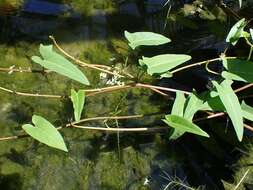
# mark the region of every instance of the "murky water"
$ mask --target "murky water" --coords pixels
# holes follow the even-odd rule
[[[236,152],[231,153],[235,145],[233,140],[224,144],[223,136],[231,137],[231,134],[221,131],[216,134],[219,123],[214,124],[209,121],[207,130],[216,137],[208,140],[192,136],[187,136],[176,142],[168,142],[164,134],[110,134],[78,129],[64,129],[62,133],[70,153],[65,153],[48,147],[30,138],[26,138],[0,142],[0,189],[20,190],[34,189],[43,190],[68,190],[72,189],[95,190],[101,189],[108,190],[133,190],[150,189],[155,190],[164,189],[166,185],[173,181],[179,182],[204,189],[224,189],[220,179],[231,179],[232,174],[229,167],[235,160],[231,158]],[[1,67],[26,67],[41,68],[31,62],[30,57],[38,54],[39,43],[47,44],[51,43],[47,36],[54,35],[63,48],[72,55],[88,62],[118,66],[123,65],[126,58],[129,54],[123,35],[124,30],[134,31],[145,30],[150,30],[163,32],[164,22],[157,16],[148,16],[162,8],[163,4],[151,1],[144,13],[142,7],[134,2],[124,2],[119,6],[109,0],[102,3],[98,1],[80,1],[64,4],[56,4],[49,1],[30,0],[16,7],[9,4],[0,4],[1,15],[0,60]],[[163,125],[160,121],[164,113],[168,113],[171,102],[149,91],[139,89],[110,93],[87,98],[83,117],[108,116],[117,114],[124,115],[144,114],[151,116],[140,119],[119,121],[119,126],[129,127],[158,126]],[[30,122],[33,114],[37,114],[46,118],[56,126],[64,125],[71,120],[73,116],[71,105],[68,100],[51,99],[19,96],[0,91],[0,122],[1,136],[8,136],[20,134],[22,124]],[[80,85],[56,74],[43,75],[39,73],[14,73],[0,72],[0,86],[17,91],[35,93],[69,95],[71,88],[82,88]],[[219,41],[215,37],[205,36],[206,31],[202,33],[195,42],[187,41],[187,36],[175,38],[171,46],[165,47],[166,51],[183,53],[187,48],[192,50],[206,47],[205,40],[220,47]],[[105,81],[101,81],[98,72],[86,69],[85,73],[93,85],[89,88],[97,88],[105,85]],[[104,126],[104,122],[89,122],[91,126]],[[136,66],[130,63],[128,68],[130,72],[136,72]],[[106,121],[109,126],[117,127],[116,121]],[[175,33],[184,29],[180,28],[173,28]],[[187,189],[179,188],[172,184],[171,189]],[[182,45],[178,44],[179,39],[184,40]],[[215,129],[212,133],[211,125],[215,125]],[[219,51],[215,46],[215,54]],[[187,84],[181,84],[184,89]]]

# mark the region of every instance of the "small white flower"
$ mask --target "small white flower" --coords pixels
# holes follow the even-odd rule
[[[15,68],[15,65],[13,65],[8,68],[11,70]]]
[[[104,84],[111,85],[124,85],[125,83],[120,81],[120,77],[116,75],[120,72],[117,72],[115,69],[113,72],[114,75],[112,76],[108,76],[108,74],[106,73],[101,72],[100,75],[100,80],[102,80],[106,83]]]
[[[191,12],[190,10],[190,14],[194,15],[195,13],[195,11],[193,9]]]
[[[117,59],[114,57],[112,57],[108,60],[111,62],[115,61]]]
[[[126,85],[125,84],[125,83],[120,81],[117,81],[116,84],[120,86]]]
[[[145,178],[143,185],[147,186],[148,184],[149,186],[150,180],[148,178]]]
[[[100,75],[100,79],[104,79],[107,78],[107,73],[105,73],[101,72]]]
[[[112,81],[110,80],[109,80],[105,83],[108,85],[112,85]]]

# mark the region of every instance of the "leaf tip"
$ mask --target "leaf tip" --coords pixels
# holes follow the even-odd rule
[[[130,33],[126,30],[124,32],[125,37],[128,39]]]
[[[210,138],[210,135],[204,131],[203,130],[203,135],[202,136],[209,138]]]
[[[64,147],[63,147],[60,149],[66,152],[69,152],[66,146]]]
[[[132,38],[131,33],[126,30],[125,29],[124,34],[125,38],[127,39],[129,43],[128,44],[133,50],[137,47],[132,43],[131,44]]]
[[[32,61],[36,63],[40,63],[42,60],[40,57],[36,56],[32,56],[31,59]]]

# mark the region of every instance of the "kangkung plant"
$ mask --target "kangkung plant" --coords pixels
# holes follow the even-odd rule
[[[40,45],[39,51],[41,56],[32,56],[32,61],[40,65],[44,68],[43,72],[55,72],[87,86],[91,84],[85,75],[78,67],[86,67],[97,70],[104,74],[108,74],[113,76],[114,80],[124,78],[132,82],[124,83],[115,83],[118,85],[104,87],[99,89],[70,90],[70,98],[73,104],[74,116],[75,121],[57,128],[41,116],[33,115],[32,120],[33,124],[24,124],[22,127],[25,132],[35,139],[47,145],[64,151],[68,151],[67,147],[59,131],[65,127],[72,127],[93,130],[101,130],[118,132],[127,131],[138,132],[152,130],[164,130],[169,133],[169,139],[174,140],[180,137],[185,133],[190,133],[209,138],[208,134],[195,123],[199,120],[214,118],[225,115],[228,115],[233,125],[238,140],[242,141],[245,127],[252,131],[253,128],[244,122],[253,121],[253,108],[245,103],[244,98],[238,98],[237,92],[247,89],[252,86],[253,80],[253,62],[251,62],[251,57],[253,49],[253,29],[249,29],[249,32],[245,31],[247,24],[246,19],[240,19],[231,29],[226,39],[227,44],[236,45],[239,39],[243,38],[249,46],[250,50],[248,58],[228,57],[225,52],[218,57],[210,60],[189,64],[182,66],[183,63],[191,60],[191,56],[183,54],[164,54],[151,57],[143,57],[138,61],[139,67],[153,77],[166,78],[172,77],[176,73],[194,67],[206,65],[207,71],[212,72],[208,67],[209,64],[213,64],[222,63],[223,68],[221,73],[215,73],[220,75],[219,80],[211,80],[212,88],[202,93],[198,93],[194,90],[190,92],[159,86],[134,82],[132,75],[123,71],[118,71],[111,67],[103,65],[88,64],[73,57],[63,50],[52,36],[51,37],[55,46],[62,54],[55,52],[52,45]],[[131,88],[147,88],[164,96],[169,96],[164,92],[176,92],[176,97],[170,114],[164,116],[164,126],[157,128],[124,128],[92,127],[79,125],[82,123],[91,120],[106,119],[128,119],[142,117],[141,115],[105,117],[87,118],[81,118],[85,103],[85,97],[91,96],[102,93]],[[162,35],[150,32],[138,32],[132,33],[125,31],[125,36],[132,50],[146,46],[155,46],[165,44],[171,42],[170,39]],[[62,96],[52,95],[33,94],[14,91],[1,87],[0,90],[10,93],[15,93],[16,95],[45,97],[52,98],[62,98]],[[236,81],[240,81],[246,84],[238,89],[233,89],[231,85]],[[203,118],[194,118],[197,112],[203,112],[208,115]],[[25,134],[18,136],[0,138],[2,140],[15,139]],[[10,68],[12,72],[24,71],[20,69]],[[78,65],[76,65],[69,61],[70,59]]]

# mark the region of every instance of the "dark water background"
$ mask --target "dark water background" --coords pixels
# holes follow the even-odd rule
[[[239,158],[241,154],[238,150],[239,145],[235,139],[233,130],[224,129],[226,124],[223,119],[204,123],[205,129],[212,137],[207,139],[191,135],[187,135],[175,142],[169,142],[164,134],[110,134],[98,132],[74,129],[66,129],[61,132],[70,152],[66,153],[48,147],[30,138],[0,142],[0,189],[12,190],[16,189],[61,190],[75,190],[79,189],[90,190],[137,190],[148,189],[157,190],[164,189],[166,185],[174,181],[201,189],[224,189],[222,181],[233,182],[233,165]],[[1,67],[26,67],[41,68],[31,62],[30,57],[38,54],[39,43],[50,44],[49,35],[54,35],[64,49],[69,53],[74,56],[91,63],[113,65],[120,67],[125,61],[126,57],[134,53],[129,51],[123,35],[124,30],[135,31],[153,31],[166,34],[172,39],[172,43],[168,45],[154,49],[146,49],[141,52],[147,55],[155,55],[159,53],[187,53],[192,55],[194,61],[217,57],[225,47],[224,38],[230,26],[230,21],[222,22],[218,19],[200,19],[195,22],[183,25],[179,16],[175,22],[166,22],[166,17],[170,4],[172,8],[172,15],[183,7],[183,1],[174,2],[162,7],[166,1],[149,1],[142,5],[139,1],[122,1],[122,3],[109,1],[78,1],[62,3],[55,1],[29,0],[14,6],[12,2],[0,2],[0,61]],[[136,90],[116,92],[87,98],[83,117],[142,114],[150,115],[142,119],[119,121],[119,126],[126,127],[142,127],[165,126],[160,120],[165,113],[169,113],[172,102],[146,90]],[[73,116],[71,105],[68,100],[60,100],[40,98],[23,97],[9,94],[0,91],[0,124],[1,136],[9,136],[21,133],[21,124],[30,122],[33,114],[41,115],[57,126],[67,123]],[[47,94],[69,95],[71,88],[83,88],[76,83],[56,74],[12,73],[0,72],[0,85],[17,91]],[[177,76],[177,80],[156,81],[156,84],[178,87],[185,89],[196,88],[200,90],[206,84],[210,77],[202,70],[196,70],[188,76]],[[84,69],[92,84],[91,88],[98,88],[104,86],[106,81],[100,80],[98,72]],[[136,58],[131,58],[127,68],[130,72],[137,73]],[[173,183],[168,189],[190,189],[185,187],[177,186]],[[104,126],[104,122],[90,122],[90,126]],[[116,121],[107,121],[110,127],[116,127]]]

